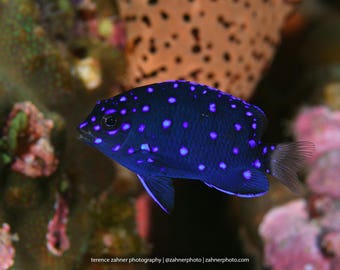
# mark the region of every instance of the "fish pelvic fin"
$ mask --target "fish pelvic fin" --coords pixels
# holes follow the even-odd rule
[[[169,214],[171,213],[174,207],[174,188],[172,183],[172,179],[167,177],[163,177],[147,176],[137,175],[145,189],[155,202],[160,206],[162,210]]]
[[[271,175],[279,181],[284,185],[288,187],[293,193],[300,196],[305,194],[305,189],[302,183],[299,181],[297,173],[304,169],[306,165],[306,159],[312,156],[315,149],[315,145],[311,142],[305,141],[298,141],[300,142],[287,143],[283,143],[276,145],[275,149],[271,152],[270,159],[270,165]]]

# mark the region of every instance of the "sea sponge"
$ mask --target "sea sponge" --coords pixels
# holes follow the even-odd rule
[[[296,1],[287,1],[283,0],[267,1],[258,0],[250,1],[235,0],[231,1],[215,1],[201,0],[191,1],[175,0],[171,1],[159,0],[132,0],[128,1],[118,1],[120,12],[127,25],[127,41],[126,52],[129,65],[127,75],[127,86],[138,86],[171,79],[181,79],[192,80],[219,88],[242,98],[249,98],[263,72],[270,62],[276,47],[280,40],[280,30],[287,16],[292,10]]]

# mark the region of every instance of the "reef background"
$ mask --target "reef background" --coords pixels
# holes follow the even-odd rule
[[[89,259],[103,257],[175,257],[248,257],[250,264],[227,264],[228,269],[260,269],[264,266],[281,269],[288,266],[280,263],[280,256],[294,256],[289,251],[285,253],[275,252],[275,236],[257,231],[267,211],[298,198],[272,180],[270,192],[264,197],[248,200],[228,196],[198,183],[175,181],[176,205],[173,215],[166,215],[146,196],[136,176],[80,142],[75,127],[92,108],[96,100],[117,94],[139,84],[162,80],[183,78],[213,84],[246,99],[259,106],[266,112],[269,122],[263,141],[274,143],[316,137],[302,132],[297,120],[302,108],[322,106],[332,115],[336,115],[340,107],[340,23],[338,2],[330,0],[308,1],[299,5],[296,1],[226,1],[224,14],[209,1],[189,1],[184,5],[167,6],[166,1],[42,0],[0,0],[0,223],[0,269],[173,269],[174,265],[140,264],[93,264]],[[310,170],[305,173],[308,196],[301,198],[308,207],[296,208],[296,217],[304,216],[305,228],[309,228],[311,222],[322,222],[313,237],[326,240],[314,246],[319,258],[312,262],[308,256],[301,256],[300,264],[289,266],[291,270],[311,265],[318,269],[337,269],[340,253],[339,227],[330,227],[324,222],[326,216],[335,221],[339,214],[339,178],[335,166],[322,167],[322,173],[318,173],[316,163],[310,162]],[[325,151],[318,153],[320,158],[332,151],[338,151],[340,144],[339,120],[336,116],[323,119],[322,131],[331,130],[330,137],[334,144],[328,144]],[[229,38],[223,46],[221,39],[207,36],[216,25],[224,25],[220,32]],[[158,21],[175,30],[169,37],[157,29]],[[192,265],[178,264],[176,268],[208,269],[206,265]],[[181,22],[190,28],[179,28],[172,14],[182,14]],[[132,33],[142,28],[146,40],[138,41]],[[324,207],[316,214],[312,210],[325,201],[331,206]],[[314,127],[307,120],[301,123],[317,133],[320,127]],[[262,38],[258,47],[251,42],[253,34]],[[282,237],[286,229],[283,224],[274,226]],[[281,18],[269,27],[263,27],[263,21],[270,22],[274,18]],[[226,264],[213,264],[210,269],[226,269]],[[210,65],[209,59],[214,62],[217,57],[221,57],[221,65]],[[168,57],[164,67],[158,67],[157,62]],[[326,164],[337,164],[339,154]],[[165,50],[169,38],[173,51]],[[197,8],[198,4],[206,12],[203,17]],[[234,19],[229,13],[236,13],[241,20]],[[321,149],[326,141],[319,140],[320,145]],[[178,47],[184,50],[178,55]],[[250,42],[239,44],[238,40]]]

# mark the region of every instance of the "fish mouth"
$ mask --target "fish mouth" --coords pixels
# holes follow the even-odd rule
[[[82,141],[83,142],[90,144],[93,143],[93,142],[95,138],[96,137],[92,135],[90,131],[87,131],[83,129],[79,128],[77,128],[78,132],[80,133],[78,137],[78,139]]]

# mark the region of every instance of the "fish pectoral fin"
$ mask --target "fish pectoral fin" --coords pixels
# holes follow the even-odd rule
[[[221,178],[215,179],[211,179],[210,181],[206,181],[205,184],[211,187],[228,194],[235,195],[239,197],[254,197],[261,196],[269,190],[269,184],[267,176],[261,171],[257,170],[253,168],[241,168],[239,167],[230,171],[226,175]]]
[[[173,210],[174,204],[174,189],[172,181],[172,179],[167,177],[160,176],[154,177],[156,176],[145,176],[137,175],[141,182],[144,187],[149,194],[152,198],[165,212],[169,213]]]

